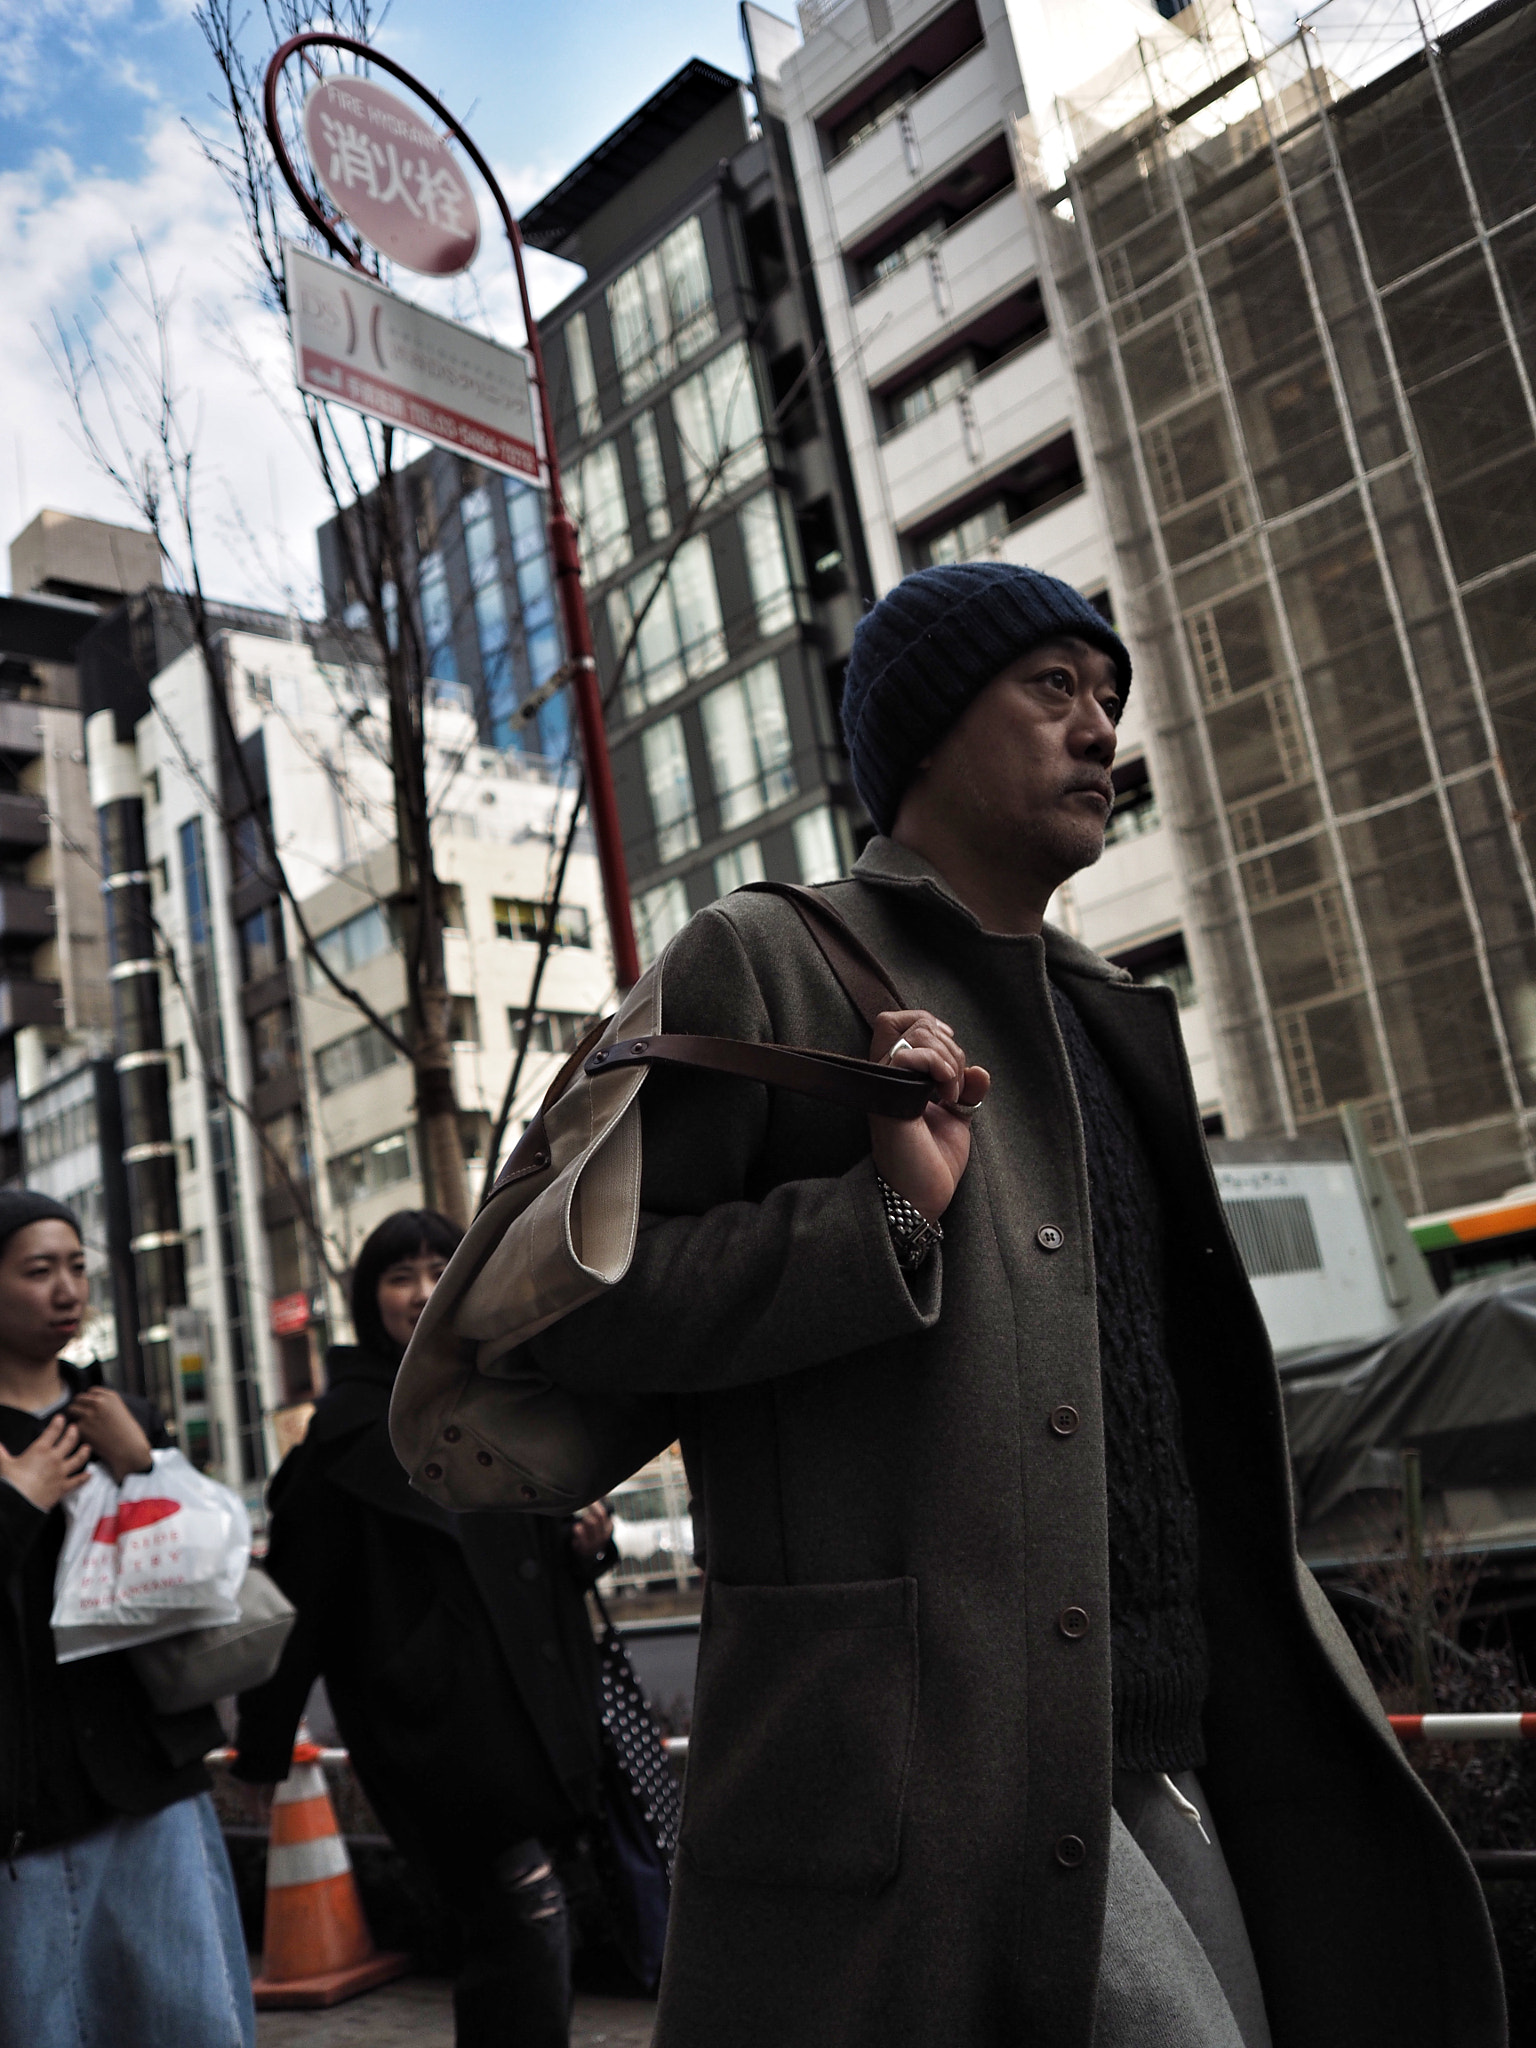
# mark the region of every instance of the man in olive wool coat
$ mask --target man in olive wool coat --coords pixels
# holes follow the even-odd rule
[[[1279,1391],[1264,1331],[1213,1186],[1171,992],[1142,986],[1042,922],[1051,891],[1101,854],[1129,656],[1100,615],[1055,578],[990,562],[908,576],[861,624],[843,704],[855,782],[882,835],[826,897],[891,974],[905,1001],[870,1034],[789,905],[743,891],[696,916],[664,961],[664,1029],[815,1047],[927,1071],[941,1095],[915,1123],[864,1118],[739,1079],[656,1069],[643,1092],[642,1232],[624,1281],[533,1341],[539,1367],[571,1389],[674,1394],[708,1567],[695,1721],[656,2048],[1497,2048],[1506,2039],[1497,1963],[1477,1882],[1461,1849],[1409,1768],[1329,1607],[1296,1557]]]

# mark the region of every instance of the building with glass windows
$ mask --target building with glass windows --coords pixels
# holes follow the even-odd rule
[[[762,106],[752,119],[739,81],[696,59],[681,70],[522,218],[527,242],[582,264],[586,280],[541,323],[565,487],[578,534],[600,670],[641,955],[648,960],[698,907],[743,882],[765,877],[817,881],[843,873],[854,855],[855,806],[840,751],[835,707],[853,627],[870,589],[862,532],[849,513],[849,480],[820,315],[806,277],[802,233],[782,125]]]
[[[1376,1],[1364,8],[1313,11],[1292,41],[1267,50],[1243,9],[1203,0],[1018,131],[1032,168],[1061,344],[1078,380],[1091,453],[1114,537],[1114,595],[1136,647],[1151,716],[1151,759],[1191,903],[1191,953],[1211,1012],[1231,1123],[1238,1134],[1305,1135],[1354,1102],[1409,1211],[1450,1209],[1536,1179],[1536,812],[1536,271],[1536,8]]]
[[[228,745],[179,603],[156,593],[103,620],[81,654],[87,749],[103,844],[123,849],[108,897],[126,1161],[144,1298],[163,1304],[151,1360],[189,1449],[253,1495],[323,1381],[324,1350],[346,1323],[345,1275],[365,1235],[390,1210],[422,1203],[410,1062],[316,967],[270,859],[274,847],[321,956],[397,1031],[407,1003],[385,701],[379,677],[337,641],[273,615],[217,608],[213,648],[238,747]],[[484,1171],[486,1142],[513,1068],[571,786],[538,758],[484,745],[462,688],[447,687],[425,713],[435,864],[446,891],[445,962],[454,1005],[455,1081],[472,1196]],[[507,1129],[514,1138],[586,1020],[607,1007],[613,981],[595,855],[584,833],[572,852],[554,945]],[[205,1332],[195,1389],[177,1372],[170,1342],[177,1313],[189,1310]]]
[[[436,682],[465,689],[484,744],[561,763],[570,751],[571,725],[567,698],[560,691],[540,705],[535,696],[564,663],[562,635],[548,551],[544,494],[523,479],[484,468],[435,447],[407,467],[397,480],[408,579],[415,590],[428,673]],[[351,587],[336,519],[319,529],[318,540],[327,617],[344,633],[366,633],[367,615]],[[361,638],[351,651],[363,661],[369,652]]]

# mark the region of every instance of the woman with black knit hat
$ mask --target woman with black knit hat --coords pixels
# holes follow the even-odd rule
[[[430,1871],[462,1922],[465,1956],[453,1993],[458,2048],[566,2048],[571,2003],[565,1899],[548,1854],[594,1807],[600,1756],[595,1649],[581,1594],[608,1565],[609,1517],[592,1508],[570,1528],[519,1514],[454,1516],[412,1491],[388,1441],[390,1389],[415,1324],[462,1233],[435,1211],[402,1211],[386,1219],[362,1246],[351,1281],[356,1347],[334,1347],[327,1357],[327,1385],[303,1442],[287,1458],[269,1488],[272,1523],[267,1569],[299,1611],[277,1675],[241,1700],[235,1777],[265,1787],[285,1776],[297,1725],[314,1678],[321,1675],[360,1782],[398,1849]]]
[[[115,2048],[164,2048],[175,2041],[203,2048],[253,2048],[254,2014],[236,1899],[201,1757],[222,1739],[213,1709],[156,1716],[122,1651],[56,1664],[50,1626],[56,1568],[65,1532],[64,1499],[81,1485],[93,1457],[118,1480],[149,1468],[151,1451],[169,1440],[151,1404],[106,1388],[95,1369],[72,1368],[59,1356],[80,1330],[89,1294],[78,1221],[62,1204],[28,1190],[0,1190],[0,1579],[0,1830],[7,1867],[0,1871],[0,2048],[76,2048],[81,2041],[111,2041]]]

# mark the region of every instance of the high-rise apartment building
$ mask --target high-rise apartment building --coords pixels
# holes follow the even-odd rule
[[[525,239],[583,265],[586,281],[541,322],[564,480],[581,543],[641,955],[648,960],[699,907],[738,884],[764,877],[817,881],[842,873],[854,855],[852,800],[837,737],[835,702],[854,624],[869,589],[861,529],[850,512],[846,462],[782,128],[767,108],[751,119],[740,81],[696,59],[682,69],[522,218]]]
[[[115,1380],[140,1388],[136,1297],[111,1036],[112,1015],[96,821],[87,785],[77,671],[80,648],[103,614],[130,593],[160,583],[158,549],[148,532],[45,509],[10,543],[11,596],[0,598],[0,1181],[23,1181],[68,1203],[81,1219],[95,1314],[73,1356],[95,1356]]]
[[[1034,170],[1063,347],[1079,379],[1092,454],[1115,541],[1113,590],[1145,675],[1160,801],[1174,824],[1191,912],[1194,963],[1213,1013],[1229,1113],[1239,1133],[1301,1133],[1355,1102],[1410,1211],[1470,1201],[1536,1177],[1536,916],[1531,818],[1536,779],[1536,356],[1531,251],[1536,199],[1536,9],[1439,9],[1437,21],[1392,0],[1312,22],[1282,49],[1266,50],[1241,10],[1198,4],[1019,132]]]
[[[1016,122],[1034,95],[1045,96],[1162,17],[1136,0],[1076,7],[1056,0],[1025,10],[1004,0],[813,0],[799,8],[803,45],[786,23],[770,36],[758,8],[748,7],[756,93],[785,120],[875,592],[926,565],[977,559],[1020,563],[1064,577],[1109,611],[1111,549],[1092,481],[1084,475],[1073,378],[1052,322],[1031,205],[1017,173]],[[1139,978],[1175,987],[1201,1107],[1218,1129],[1222,1095],[1195,976],[1185,947],[1182,895],[1143,738],[1141,695],[1133,690],[1116,768],[1117,805],[1103,861],[1061,891],[1051,915]]]
[[[92,778],[106,843],[129,850],[109,892],[126,1149],[152,1366],[189,1449],[254,1494],[323,1379],[324,1350],[348,1317],[344,1277],[365,1235],[390,1210],[422,1205],[413,1071],[397,1045],[337,989],[306,950],[299,914],[323,958],[393,1032],[406,1032],[407,985],[385,703],[378,675],[331,638],[274,615],[217,608],[211,647],[232,730],[226,730],[177,601],[140,599],[103,623],[83,662]],[[454,1077],[473,1197],[516,1054],[570,790],[543,762],[484,746],[465,690],[445,683],[425,713],[435,864],[446,890],[445,957],[455,1019]],[[584,833],[575,846],[510,1127],[514,1136],[588,1018],[606,1007],[613,980],[595,856]],[[177,1369],[171,1340],[183,1309],[206,1331],[193,1387]]]

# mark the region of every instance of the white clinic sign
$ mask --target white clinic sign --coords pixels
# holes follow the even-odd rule
[[[539,464],[525,356],[406,302],[358,273],[286,242],[285,271],[298,387],[324,400],[338,402],[503,471],[537,479]]]

